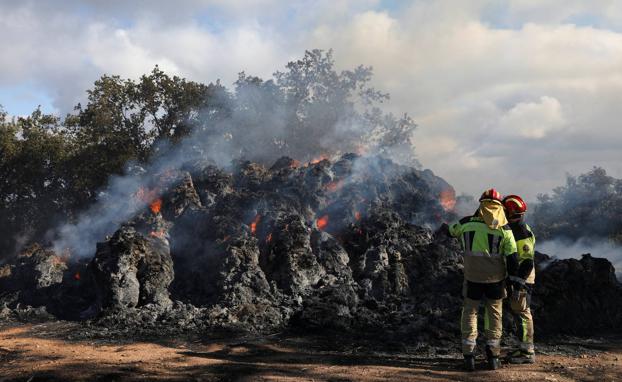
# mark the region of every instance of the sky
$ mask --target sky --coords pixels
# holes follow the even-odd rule
[[[622,179],[622,104],[622,2],[613,0],[415,1],[346,0],[290,1],[263,0],[91,1],[0,1],[0,103],[10,115],[26,115],[39,105],[44,111],[64,115],[87,97],[85,92],[102,74],[115,74],[132,79],[149,72],[156,64],[167,73],[206,83],[219,79],[229,87],[240,71],[266,78],[292,60],[301,57],[306,49],[333,49],[337,68],[348,69],[361,64],[374,67],[373,86],[392,95],[385,107],[395,113],[408,113],[419,124],[414,136],[415,153],[422,165],[448,180],[459,192],[478,196],[485,188],[496,187],[502,194],[518,193],[530,200],[564,183],[567,174],[578,175],[600,165],[611,175]]]

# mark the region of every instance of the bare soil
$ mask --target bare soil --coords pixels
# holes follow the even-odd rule
[[[502,369],[494,372],[483,370],[483,363],[475,373],[466,373],[461,370],[460,354],[433,356],[412,353],[407,349],[392,351],[378,351],[371,345],[325,338],[321,340],[290,335],[264,336],[229,336],[145,340],[127,339],[86,338],[80,325],[63,322],[54,322],[41,324],[0,324],[0,381],[30,381],[83,380],[87,381],[132,380],[256,381],[560,381],[622,381],[622,342],[619,338],[600,340],[584,340],[572,343],[541,344],[536,365],[503,365]]]

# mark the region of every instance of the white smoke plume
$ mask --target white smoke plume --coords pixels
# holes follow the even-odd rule
[[[560,240],[550,240],[535,244],[538,251],[560,259],[575,258],[579,259],[584,254],[590,254],[594,257],[599,257],[608,259],[615,268],[618,279],[622,279],[622,247],[604,239],[600,240],[582,238],[574,242]]]
[[[269,165],[280,156],[287,155],[304,162],[311,160],[315,156],[331,156],[363,149],[370,154],[379,153],[391,157],[392,150],[407,148],[412,151],[408,139],[399,139],[402,135],[408,138],[414,125],[406,116],[400,119],[384,113],[376,108],[358,111],[354,102],[347,100],[340,104],[330,103],[332,93],[322,96],[323,92],[342,92],[344,88],[332,89],[328,86],[317,89],[318,85],[311,82],[308,99],[323,99],[318,102],[291,103],[285,96],[291,86],[288,82],[283,94],[273,80],[264,81],[243,75],[252,82],[237,87],[234,96],[230,99],[224,92],[221,96],[226,106],[223,110],[218,108],[202,110],[195,121],[193,133],[176,145],[164,144],[157,148],[155,157],[142,171],[134,171],[138,166],[130,164],[125,175],[113,177],[101,192],[96,203],[72,222],[63,224],[55,231],[52,239],[55,250],[83,257],[94,255],[95,244],[114,232],[119,225],[147,206],[148,202],[136,198],[136,194],[141,187],[152,188],[159,175],[168,171],[210,164],[223,168],[230,167],[234,159],[245,159]],[[371,74],[371,69],[360,67],[351,72],[342,72],[341,76],[351,81],[359,77],[361,86]],[[326,72],[332,53],[323,56],[321,51],[307,52],[306,56],[317,60],[318,69]],[[167,185],[159,183],[160,188],[165,189]],[[364,86],[356,91],[367,91]],[[384,99],[381,93],[372,93]]]

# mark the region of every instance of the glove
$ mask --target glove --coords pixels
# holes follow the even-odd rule
[[[437,230],[434,235],[436,237],[440,237],[444,236],[448,237],[452,236],[450,234],[449,227],[447,223],[442,223],[440,227]]]
[[[508,297],[511,297],[513,293],[513,287],[511,281],[507,278],[505,283],[506,293]]]
[[[520,298],[520,292],[526,289],[525,284],[525,280],[519,277],[515,276],[509,276],[508,279],[508,285],[510,289],[511,293],[510,292],[508,293],[511,297],[512,300],[518,302]]]

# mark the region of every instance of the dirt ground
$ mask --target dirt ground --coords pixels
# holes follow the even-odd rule
[[[239,381],[520,381],[622,381],[622,340],[588,341],[581,344],[566,344],[563,351],[550,351],[552,345],[544,345],[535,365],[506,365],[494,372],[483,370],[483,364],[479,365],[481,370],[467,374],[461,370],[461,359],[459,354],[434,357],[410,354],[406,352],[376,352],[363,346],[340,345],[337,351],[326,342],[291,336],[256,337],[184,338],[150,341],[92,339],[76,338],[76,324],[57,322],[41,324],[0,324],[0,381],[46,381],[69,380],[101,381],[142,380]]]

